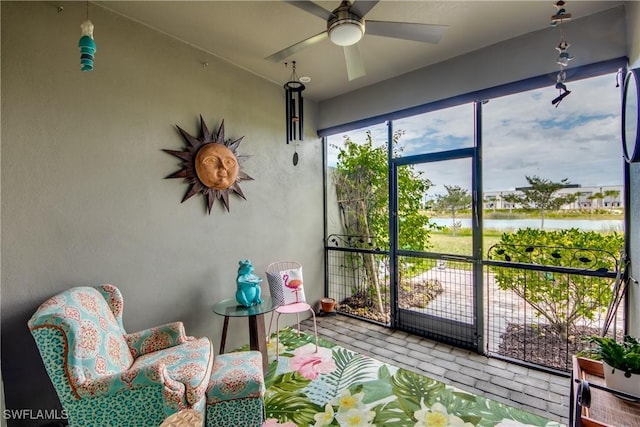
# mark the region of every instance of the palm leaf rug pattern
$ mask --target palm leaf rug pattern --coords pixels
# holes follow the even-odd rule
[[[318,352],[312,335],[286,328],[280,331],[279,342],[279,364],[275,359],[275,334],[269,341],[269,371],[265,378],[267,390],[265,395],[266,421],[264,427],[342,426],[363,427],[367,426],[390,427],[410,426],[517,427],[527,426],[560,427],[561,424],[498,402],[468,393],[427,377],[377,360],[349,350],[320,338]]]

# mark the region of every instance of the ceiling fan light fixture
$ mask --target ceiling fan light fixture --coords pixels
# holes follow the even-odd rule
[[[337,21],[328,29],[329,39],[335,44],[341,46],[350,46],[360,41],[364,34],[364,26],[361,22],[353,20],[347,20],[343,21]]]

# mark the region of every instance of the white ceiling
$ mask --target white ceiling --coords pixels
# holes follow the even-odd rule
[[[538,30],[560,31],[549,26],[550,19],[556,10],[553,1],[544,0],[528,1],[412,1],[382,0],[366,15],[367,19],[385,21],[408,22],[448,25],[448,29],[438,45],[376,36],[366,34],[359,44],[367,75],[349,82],[342,48],[331,43],[328,39],[309,47],[277,64],[264,59],[270,55],[295,43],[326,30],[325,21],[290,4],[278,0],[238,1],[100,1],[95,4],[139,22],[212,54],[275,83],[284,84],[291,74],[290,61],[297,61],[297,75],[311,77],[303,96],[309,99],[323,100],[527,33]],[[567,1],[565,7],[574,20],[625,3],[621,1]],[[330,12],[340,4],[340,0],[315,2]],[[549,46],[550,56],[555,57],[554,46]],[[566,33],[566,39],[571,43],[571,33]],[[206,62],[205,54],[200,62]]]

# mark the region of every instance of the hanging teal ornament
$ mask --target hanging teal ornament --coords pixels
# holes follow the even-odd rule
[[[93,38],[93,32],[94,26],[91,21],[88,19],[81,24],[82,35],[79,41],[80,57],[81,71],[91,71],[94,67],[94,57],[96,49],[96,44]]]

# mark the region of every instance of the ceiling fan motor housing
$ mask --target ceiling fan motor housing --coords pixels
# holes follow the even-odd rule
[[[327,30],[329,37],[333,43],[342,46],[349,46],[355,44],[361,39],[365,32],[365,28],[364,19],[350,11],[351,4],[347,1],[343,1],[341,5],[332,12],[332,16],[327,22]]]

